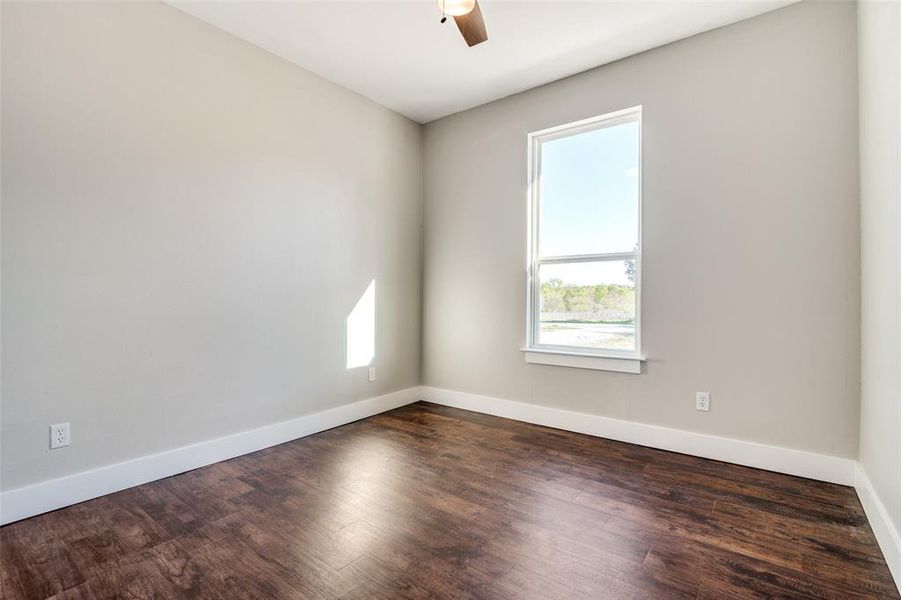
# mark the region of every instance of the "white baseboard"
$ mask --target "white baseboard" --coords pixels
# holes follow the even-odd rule
[[[856,470],[856,481],[855,486],[857,493],[878,543],[898,588],[901,594],[901,536],[884,505],[873,487],[864,469],[859,464]]]
[[[431,387],[411,388],[266,426],[0,493],[0,524],[8,523],[269,447],[409,404],[421,399],[440,404],[570,431],[779,472],[846,485],[855,485],[856,462],[852,460],[651,425]],[[863,502],[875,530],[877,517],[870,516],[875,509]]]
[[[406,389],[270,425],[135,459],[4,492],[0,496],[0,524],[5,524],[211,464],[283,443],[415,402],[420,399],[419,386]]]
[[[412,387],[406,389],[278,423],[0,493],[0,524],[5,524],[290,441],[412,403],[422,399],[434,403],[600,437],[845,485],[854,485],[888,565],[901,591],[901,537],[863,469],[853,460],[610,418],[432,387]]]
[[[697,433],[519,402],[426,386],[422,388],[422,399],[434,403],[624,442],[793,475],[850,486],[854,485],[856,461],[849,459]]]

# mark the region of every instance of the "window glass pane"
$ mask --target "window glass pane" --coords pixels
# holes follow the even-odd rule
[[[637,122],[630,122],[541,143],[539,238],[540,256],[555,256],[633,251],[638,246],[639,155],[639,126]]]
[[[540,318],[538,343],[544,345],[567,346],[598,349],[635,350],[635,322],[636,306],[634,261],[605,261],[599,262],[556,264],[548,264],[540,266]]]

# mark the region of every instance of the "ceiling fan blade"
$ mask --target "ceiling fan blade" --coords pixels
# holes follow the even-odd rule
[[[461,16],[455,16],[454,19],[462,35],[469,47],[482,43],[488,39],[487,31],[478,1],[476,0],[473,10],[466,14]]]

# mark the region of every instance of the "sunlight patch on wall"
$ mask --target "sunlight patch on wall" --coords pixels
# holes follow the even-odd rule
[[[346,319],[346,368],[350,369],[370,365],[375,355],[375,280],[373,279]]]

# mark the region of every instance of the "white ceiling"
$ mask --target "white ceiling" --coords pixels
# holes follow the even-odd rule
[[[451,20],[442,26],[436,0],[371,1],[315,0],[285,1],[170,0],[171,4],[199,18],[422,123],[598,66],[642,51],[791,4],[794,0],[624,1],[480,0],[489,35],[487,42],[469,49]]]

